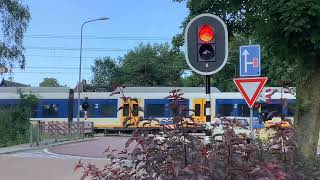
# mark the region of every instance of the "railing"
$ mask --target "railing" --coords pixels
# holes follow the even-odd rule
[[[80,134],[77,133],[77,123],[75,122],[69,123],[65,122],[53,121],[43,121],[40,120],[36,121],[30,121],[30,146],[34,146],[45,145],[58,142],[64,141],[73,140],[86,137],[87,136],[91,136],[92,138],[94,134],[93,123],[94,122],[89,122],[81,121],[80,124]]]

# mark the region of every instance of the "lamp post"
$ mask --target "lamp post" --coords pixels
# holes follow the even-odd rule
[[[78,93],[78,101],[77,105],[78,103],[77,114],[77,133],[80,137],[80,89],[81,91],[80,85],[82,88],[81,78],[81,74],[82,58],[82,45],[83,29],[84,25],[91,22],[98,21],[107,20],[110,18],[105,17],[101,17],[101,18],[90,20],[83,23],[81,27],[81,31],[80,48],[80,54],[79,71],[79,77],[77,89]]]

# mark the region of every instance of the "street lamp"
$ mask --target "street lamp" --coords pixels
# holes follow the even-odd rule
[[[81,35],[80,50],[80,54],[79,71],[79,77],[77,89],[78,93],[78,106],[77,111],[78,109],[77,114],[77,132],[80,137],[80,83],[82,87],[81,80],[81,74],[82,58],[82,45],[83,29],[84,25],[91,22],[98,21],[107,20],[110,18],[106,17],[101,17],[101,18],[90,20],[83,23],[81,27]]]

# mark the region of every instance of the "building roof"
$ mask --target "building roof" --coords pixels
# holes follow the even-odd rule
[[[1,84],[0,82],[0,87],[30,87],[30,85],[28,85],[20,83],[15,82],[2,79]]]
[[[181,92],[186,93],[205,93],[205,87],[126,87],[125,89],[124,87],[124,92],[127,93],[168,93],[173,90],[176,89],[181,89]],[[211,93],[217,93],[221,92],[220,90],[215,87],[211,87]]]

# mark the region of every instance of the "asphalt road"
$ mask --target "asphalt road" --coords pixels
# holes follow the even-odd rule
[[[122,150],[128,138],[129,137],[101,137],[96,140],[63,145],[51,148],[52,149],[44,149],[27,152],[22,152],[0,156],[0,179],[3,180],[74,180],[80,180],[82,174],[81,171],[73,172],[74,167],[81,158],[86,164],[90,162],[98,167],[102,168],[107,161],[108,161],[103,153],[105,149],[109,146],[114,149]]]
[[[82,175],[80,171],[73,172],[75,165],[78,161],[77,159],[50,158],[42,157],[31,157],[33,156],[28,157],[0,156],[0,167],[1,171],[0,175],[0,179],[5,180],[65,180],[80,180],[81,175]],[[82,160],[87,163],[89,162],[96,165],[101,168],[104,164],[106,160],[96,160],[90,159],[92,160]]]
[[[71,155],[85,157],[104,158],[105,156],[104,151],[110,146],[111,149],[123,150],[125,148],[125,144],[129,138],[130,137],[100,137],[96,140],[90,141],[71,144],[68,144],[54,147],[49,149],[49,152],[60,154]]]

